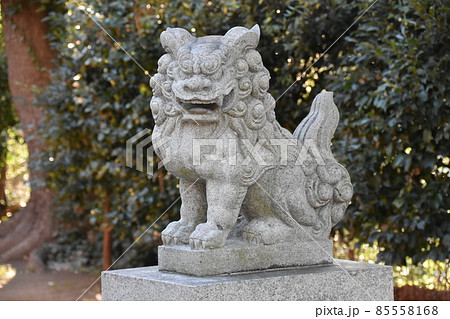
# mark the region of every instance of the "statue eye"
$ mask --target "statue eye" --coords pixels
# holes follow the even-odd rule
[[[182,71],[186,73],[192,73],[193,71],[193,57],[190,55],[183,55],[179,60],[179,65]]]
[[[206,74],[212,74],[216,72],[219,68],[221,65],[221,61],[219,57],[214,55],[211,55],[208,59],[203,62],[200,67],[201,67],[202,72]]]

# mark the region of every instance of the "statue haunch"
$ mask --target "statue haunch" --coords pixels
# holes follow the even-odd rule
[[[323,92],[316,97],[309,114],[292,134],[280,126],[274,115],[275,99],[268,93],[270,74],[264,66],[260,55],[255,49],[259,41],[260,31],[257,25],[252,28],[234,27],[223,36],[194,37],[186,30],[179,28],[169,28],[161,34],[161,43],[166,52],[158,61],[158,73],[149,81],[155,93],[150,104],[155,123],[153,134],[153,147],[168,171],[179,178],[182,203],[180,220],[169,224],[162,234],[163,244],[168,245],[190,244],[192,249],[210,249],[224,246],[228,238],[237,238],[252,244],[270,245],[275,243],[327,239],[332,226],[341,219],[354,192],[346,169],[335,160],[330,149],[331,138],[338,124],[339,114],[330,92]]]

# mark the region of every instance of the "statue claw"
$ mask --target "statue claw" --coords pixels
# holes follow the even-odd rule
[[[201,249],[205,249],[205,245],[204,241],[203,241],[199,239],[190,239],[190,244],[191,248],[197,250]]]
[[[164,245],[173,245],[173,240],[172,236],[164,235],[162,235],[161,238],[163,242]]]

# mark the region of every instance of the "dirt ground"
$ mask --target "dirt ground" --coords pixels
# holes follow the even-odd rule
[[[69,271],[47,271],[33,272],[27,266],[27,262],[23,261],[19,261],[10,263],[13,270],[6,276],[0,279],[0,301],[25,300],[76,300],[100,275],[92,272],[82,273],[77,273]],[[100,287],[100,280],[98,280],[93,287],[82,296],[79,300],[101,300]]]

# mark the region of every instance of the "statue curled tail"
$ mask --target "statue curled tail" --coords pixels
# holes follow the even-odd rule
[[[339,113],[337,108],[333,101],[333,92],[321,92],[314,100],[310,111],[306,118],[302,121],[295,131],[294,136],[298,141],[300,146],[306,148],[307,152],[301,164],[303,171],[307,178],[305,193],[309,203],[315,210],[322,225],[313,228],[316,235],[328,235],[321,232],[327,232],[342,218],[347,207],[353,195],[353,189],[348,172],[343,166],[336,161],[330,149],[331,141],[337,127],[339,119]]]

